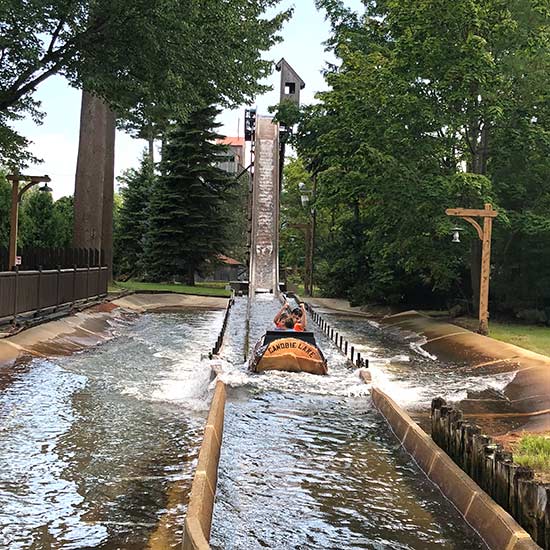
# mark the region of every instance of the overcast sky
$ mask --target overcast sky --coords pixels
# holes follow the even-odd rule
[[[45,161],[40,165],[27,170],[34,174],[48,174],[51,178],[54,198],[73,194],[78,141],[81,92],[70,87],[62,77],[52,77],[39,86],[35,95],[41,102],[46,116],[43,124],[39,127],[29,119],[18,122],[17,127],[32,143],[32,152]],[[314,8],[314,0],[282,0],[281,8],[294,7],[294,16],[285,26],[282,32],[283,41],[264,54],[266,58],[276,62],[284,56],[306,83],[306,87],[301,93],[302,103],[312,103],[316,92],[327,88],[321,72],[330,56],[324,50],[323,42],[329,37],[329,26],[323,15]],[[116,133],[115,174],[119,175],[125,169],[136,166],[141,152],[146,145],[144,141],[132,139],[121,131]],[[220,131],[229,136],[236,136],[238,128],[243,136],[244,106],[236,110],[224,112],[221,116],[222,127]],[[267,81],[274,90],[256,99],[258,114],[268,115],[268,107],[278,102],[279,73],[275,72]],[[348,5],[357,10],[362,9],[361,0],[345,0]]]

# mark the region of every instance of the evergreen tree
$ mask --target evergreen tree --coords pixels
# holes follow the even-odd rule
[[[72,196],[65,196],[55,201],[53,216],[54,214],[55,232],[55,247],[71,247],[73,239],[73,206],[74,200]]]
[[[121,194],[122,202],[115,225],[114,247],[115,253],[114,261],[116,274],[127,277],[141,274],[144,245],[144,238],[147,228],[147,210],[155,179],[154,166],[145,150],[140,161],[139,169],[127,169],[118,181],[122,184]]]
[[[29,191],[23,195],[19,212],[19,218],[20,222],[19,227],[18,237],[19,247],[29,247],[44,248],[55,247],[57,243],[56,221],[54,215],[54,204],[52,195],[35,188]]]
[[[195,272],[215,263],[216,255],[222,252],[227,241],[227,209],[224,203],[230,199],[230,189],[235,179],[215,165],[227,156],[225,147],[214,142],[219,136],[214,130],[221,125],[214,122],[219,111],[213,106],[193,112],[185,123],[176,125],[167,135],[163,148],[160,166],[161,175],[156,183],[151,197],[148,235],[146,245],[147,278],[151,280],[164,281],[174,278],[181,278],[188,284],[194,284]]]

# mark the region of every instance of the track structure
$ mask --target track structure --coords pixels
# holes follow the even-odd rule
[[[256,293],[270,293],[277,294],[279,287],[279,220],[280,212],[279,208],[280,200],[279,175],[279,126],[270,117],[258,117],[256,124],[255,139],[255,155],[252,197],[251,230],[250,266],[249,279],[249,295],[252,299]]]

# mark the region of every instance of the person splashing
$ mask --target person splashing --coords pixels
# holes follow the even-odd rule
[[[304,304],[302,301],[299,305],[295,302],[292,306],[285,298],[285,302],[273,320],[276,330],[291,330],[303,332],[307,327],[307,318]]]

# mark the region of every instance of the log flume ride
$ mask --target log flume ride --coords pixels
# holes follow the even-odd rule
[[[291,330],[268,330],[258,342],[250,359],[249,368],[252,372],[258,373],[273,370],[292,372],[306,372],[311,374],[324,375],[328,374],[327,362],[315,340],[314,333],[307,331],[303,332]]]

